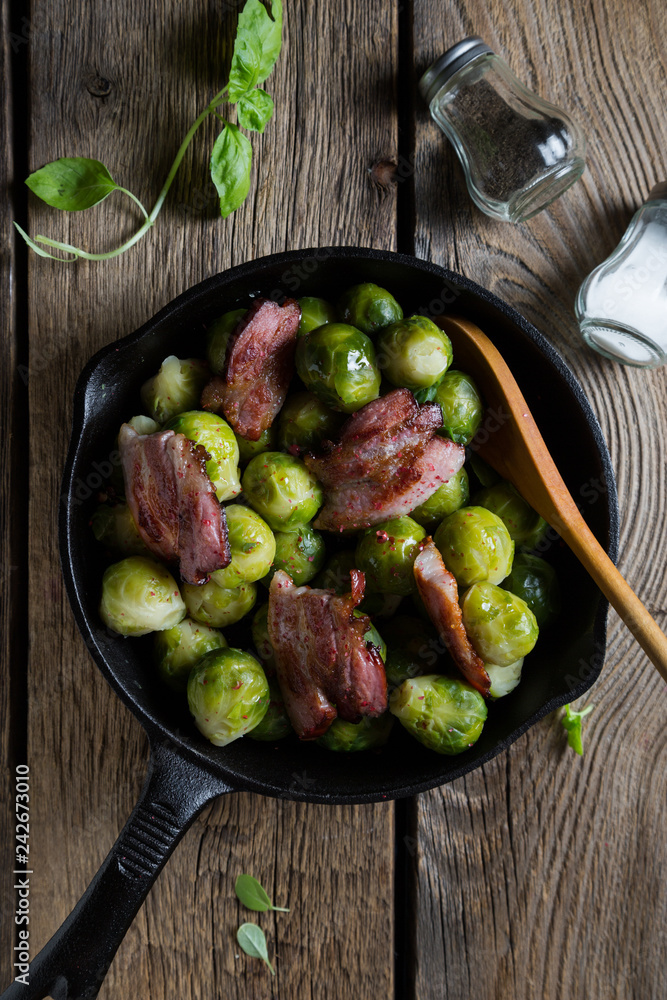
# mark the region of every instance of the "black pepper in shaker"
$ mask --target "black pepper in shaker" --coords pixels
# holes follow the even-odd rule
[[[433,118],[451,141],[463,166],[470,195],[481,210],[490,216],[513,222],[529,219],[551,203],[581,176],[585,167],[585,144],[581,131],[565,112],[529,91],[516,77],[505,62],[479,36],[470,36],[446,51],[424,74],[419,83],[420,92],[428,104]]]

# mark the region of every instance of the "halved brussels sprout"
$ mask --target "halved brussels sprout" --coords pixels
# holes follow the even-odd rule
[[[160,429],[160,424],[152,418],[144,415],[136,415],[130,419],[127,423],[135,430],[137,434],[144,435],[149,435],[158,432]]]
[[[452,345],[446,333],[427,317],[415,315],[395,322],[381,330],[377,339],[377,363],[383,374],[394,386],[405,387],[413,391],[439,385],[452,361]]]
[[[372,591],[407,596],[413,592],[413,562],[421,549],[419,543],[427,536],[425,530],[410,517],[404,516],[386,521],[369,528],[362,534],[356,549],[356,566],[365,573],[367,588]]]
[[[167,422],[164,429],[172,430],[203,446],[211,457],[206,463],[206,469],[215,489],[217,498],[221,503],[238,495],[241,491],[239,476],[239,449],[233,430],[223,418],[210,412],[192,410],[180,414]]]
[[[447,516],[466,504],[469,498],[469,487],[468,476],[464,467],[457,473],[439,487],[429,498],[410,513],[410,517],[427,529],[433,529]]]
[[[287,531],[306,524],[314,517],[322,503],[323,495],[321,486],[302,461],[292,456],[279,452],[267,452],[253,457],[242,476],[243,491],[248,503],[263,517],[274,531]]]
[[[520,682],[524,659],[522,656],[520,659],[504,667],[498,665],[493,663],[485,663],[484,665],[491,681],[491,685],[489,693],[490,697],[497,699],[506,695],[513,691]]]
[[[155,633],[153,640],[153,654],[156,665],[163,680],[176,691],[185,691],[190,671],[205,654],[214,649],[227,647],[227,642],[221,632],[185,617],[181,622],[171,628]]]
[[[207,653],[190,673],[187,686],[187,692],[190,711],[200,732],[216,746],[225,746],[249,732],[262,720],[269,707],[269,685],[261,665],[252,655],[235,648],[222,648]]]
[[[275,675],[275,656],[268,632],[268,612],[269,606],[266,602],[258,608],[252,620],[251,630],[254,647],[258,654],[268,674]]]
[[[526,553],[519,553],[515,558],[510,575],[503,581],[502,587],[524,600],[533,612],[540,628],[550,624],[559,615],[561,606],[560,586],[554,569],[540,557]]]
[[[257,725],[247,734],[250,738],[261,741],[272,741],[282,739],[290,735],[293,731],[284,703],[278,682],[274,679],[269,679],[269,705],[266,713]]]
[[[244,583],[233,589],[221,587],[213,580],[209,580],[205,585],[182,584],[182,593],[188,613],[195,621],[217,628],[222,628],[235,623],[251,611],[256,601],[257,589],[254,583]]]
[[[300,586],[310,582],[322,567],[326,556],[325,542],[322,534],[307,526],[303,526],[287,532],[277,531],[275,537],[276,548],[273,564],[267,574],[263,577],[262,582],[268,587],[276,571],[283,570],[289,574],[295,585]]]
[[[259,580],[266,574],[273,561],[276,551],[276,541],[272,531],[261,517],[253,510],[239,504],[229,504],[224,508],[227,524],[228,539],[231,551],[231,561],[225,568],[211,572],[211,578],[218,586],[229,589],[234,589],[242,584]]]
[[[342,295],[338,307],[342,320],[368,335],[372,335],[378,330],[403,318],[403,310],[390,293],[385,289],[375,284],[367,282],[353,286]]]
[[[236,309],[223,314],[210,325],[207,332],[207,356],[211,370],[215,374],[220,374],[224,371],[229,337],[240,321],[247,313],[248,309]]]
[[[244,467],[254,456],[269,451],[275,450],[277,446],[277,436],[275,424],[263,431],[257,441],[252,441],[237,434],[235,434],[239,450],[239,464]]]
[[[134,519],[128,506],[124,503],[119,503],[112,507],[106,504],[100,504],[92,514],[91,525],[96,540],[108,548],[123,555],[149,555],[147,548],[140,536]]]
[[[434,536],[434,541],[440,552],[446,566],[454,575],[459,585],[466,586],[482,581],[498,584],[511,572],[514,549],[514,544],[505,525],[500,517],[483,507],[466,506],[445,517]]]
[[[461,601],[463,625],[477,654],[485,661],[503,667],[508,667],[529,653],[534,647],[539,634],[539,628],[535,616],[525,601],[500,587],[488,582],[473,584],[464,594]]]
[[[512,539],[518,544],[522,544],[534,535],[535,531],[540,529],[541,518],[525,500],[511,483],[504,480],[478,492],[474,498],[475,505],[483,507],[498,515],[503,521],[507,528]]]
[[[456,755],[470,748],[480,737],[487,714],[487,706],[481,694],[464,681],[440,675],[424,675],[403,682],[390,696],[390,711],[401,723],[408,732],[427,748],[442,754]]]
[[[387,712],[378,718],[362,718],[358,723],[353,723],[337,718],[333,722],[327,731],[315,741],[319,745],[331,751],[349,753],[378,748],[385,745],[389,737],[394,721],[393,716]]]
[[[105,571],[102,583],[102,596],[99,610],[102,620],[107,627],[124,636],[139,636],[169,628],[177,624],[185,616],[186,608],[175,580],[166,568],[151,558],[140,556],[131,556],[109,566]]]
[[[331,323],[314,330],[297,340],[296,363],[297,372],[307,388],[313,392],[328,406],[346,413],[352,413],[378,397],[381,379],[372,342],[365,334],[351,326],[339,323]]]
[[[471,442],[480,426],[484,409],[483,403],[476,386],[471,377],[460,371],[450,369],[439,384],[432,390],[426,390],[426,394],[419,393],[417,397],[419,402],[431,401],[440,404],[444,424],[438,433],[460,444],[467,445]]]
[[[193,358],[181,360],[174,356],[169,356],[164,360],[158,373],[142,385],[141,399],[151,418],[162,424],[178,414],[198,407],[202,390],[210,375],[208,367],[203,361]]]
[[[332,410],[327,406],[312,392],[301,392],[289,396],[279,416],[278,433],[279,447],[293,455],[299,456],[304,452],[317,450],[324,439],[333,439],[337,434],[344,419],[340,413]]]
[[[309,296],[299,298],[298,303],[301,308],[301,318],[298,330],[298,336],[302,336],[319,327],[336,321],[336,311],[331,303],[323,299]]]

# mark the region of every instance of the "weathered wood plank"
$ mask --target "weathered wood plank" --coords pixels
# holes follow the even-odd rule
[[[417,956],[412,993],[421,1000],[468,997],[563,998],[658,996],[664,994],[666,892],[664,839],[667,741],[663,732],[664,685],[612,613],[606,668],[588,698],[596,710],[586,724],[586,755],[582,762],[566,747],[558,718],[547,719],[487,767],[418,800],[415,875]],[[618,367],[599,359],[580,345],[572,309],[579,282],[616,245],[635,208],[664,170],[659,157],[667,139],[663,105],[665,21],[661,4],[649,2],[629,9],[619,0],[599,0],[592,5],[538,3],[513,6],[473,1],[446,5],[426,2],[415,5],[415,61],[420,72],[446,47],[468,34],[481,34],[529,86],[572,111],[584,126],[588,141],[588,170],[583,180],[548,210],[521,227],[486,219],[469,201],[460,166],[422,104],[418,115],[415,184],[417,254],[456,268],[508,300],[536,324],[568,358],[585,387],[602,424],[617,474],[622,515],[621,569],[663,625],[667,623],[665,442],[667,376]]]
[[[275,250],[333,242],[393,246],[395,196],[376,192],[367,170],[381,156],[395,156],[397,133],[394,99],[395,10],[371,11],[350,2],[331,7],[304,2],[287,4],[284,55],[267,88],[276,97],[277,117],[263,137],[253,137],[256,170],[246,206],[225,223],[217,220],[204,166],[215,134],[212,125],[198,137],[158,225],[133,253],[104,265],[64,265],[31,259],[30,281],[32,494],[31,501],[31,641],[29,744],[40,808],[35,820],[34,944],[42,944],[71,909],[113,841],[139,791],[146,758],[146,742],[138,725],[107,688],[76,633],[61,583],[56,544],[59,479],[66,448],[73,383],[84,362],[101,345],[132,330],[183,289],[225,267]],[[120,949],[101,996],[227,997],[391,995],[393,970],[392,897],[392,806],[324,810],[239,794],[213,806],[186,837]],[[31,46],[31,169],[60,155],[92,155],[106,162],[115,178],[150,203],[189,124],[218,87],[230,52],[230,27],[236,5],[211,2],[134,4],[35,0]],[[234,932],[247,913],[240,911],[233,895],[233,879],[242,870],[253,872],[292,913],[267,922],[270,950],[277,955],[275,983],[263,966],[237,954]],[[110,246],[132,229],[115,197],[98,209],[69,218],[32,202],[30,228],[88,247]],[[367,906],[367,885],[377,886],[378,904]]]

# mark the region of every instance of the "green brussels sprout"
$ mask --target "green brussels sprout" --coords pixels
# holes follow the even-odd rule
[[[390,712],[397,717],[406,730],[427,748],[442,754],[454,755],[465,751],[475,743],[481,734],[487,715],[487,706],[481,694],[463,680],[439,675],[424,675],[403,682],[390,696]]]
[[[482,488],[492,486],[501,481],[501,476],[489,465],[481,458],[477,452],[471,451],[467,460],[472,471],[473,475]]]
[[[403,312],[400,306],[388,291],[372,283],[363,283],[349,288],[340,299],[338,310],[344,323],[348,323],[365,334],[371,335],[380,329],[403,318]]]
[[[172,430],[203,446],[211,458],[206,463],[206,469],[213,485],[218,499],[221,503],[238,495],[241,491],[239,476],[239,449],[233,430],[223,418],[210,412],[192,410],[180,414],[167,422],[164,429]]]
[[[275,450],[277,446],[277,435],[275,425],[272,426],[262,431],[257,441],[252,441],[237,434],[235,435],[239,449],[239,464],[244,467],[254,456],[269,451]]]
[[[519,553],[514,560],[511,573],[502,583],[502,587],[523,600],[529,606],[535,617],[540,628],[548,625],[559,616],[561,605],[560,586],[554,569],[540,557],[527,553]]]
[[[301,318],[297,335],[301,336],[319,327],[336,321],[336,312],[332,304],[325,300],[317,297],[306,296],[299,299],[298,303],[301,309]]]
[[[257,591],[256,585],[251,582],[242,584],[236,588],[225,588],[220,586],[212,579],[202,585],[182,584],[183,597],[189,615],[196,621],[217,628],[225,627],[235,623],[252,610],[256,601]]]
[[[372,645],[379,653],[384,662],[387,655],[387,647],[382,637],[371,621],[369,627],[364,635],[366,646]],[[353,613],[354,617],[362,617],[368,612],[364,612],[359,609],[355,609]]]
[[[359,611],[374,618],[390,618],[395,615],[400,605],[404,598],[400,595],[386,593],[372,592],[366,592],[366,593],[359,607]]]
[[[393,716],[387,712],[377,718],[362,718],[359,722],[355,723],[336,718],[326,732],[314,741],[319,745],[330,751],[347,753],[379,748],[385,745],[389,737],[394,721]]]
[[[383,374],[391,384],[415,391],[434,386],[440,383],[451,363],[453,354],[450,340],[446,333],[431,320],[426,317],[416,315],[391,324],[380,331],[377,340],[377,363]]]
[[[302,461],[293,456],[274,451],[255,456],[249,463],[242,477],[243,491],[248,503],[262,516],[274,531],[288,531],[308,523],[316,514],[323,501],[323,494],[321,486]]]
[[[389,689],[397,686],[407,679],[417,676],[431,673],[436,669],[444,651],[443,644],[431,623],[405,615],[398,615],[386,622],[383,627],[384,637],[387,643],[387,652],[385,660],[385,668]]]
[[[289,396],[280,414],[278,426],[278,443],[280,448],[297,456],[304,452],[317,450],[323,440],[334,438],[339,430],[344,419],[341,414],[330,409],[312,392],[302,392]]]
[[[102,620],[107,627],[123,636],[141,636],[153,631],[160,631],[178,624],[185,615],[186,608],[174,578],[164,566],[150,558],[142,556],[131,556],[109,566],[105,571],[102,583],[102,595],[99,610]]]
[[[259,662],[250,654],[234,648],[224,648],[211,651],[205,655],[190,673],[187,686],[189,709],[200,732],[216,746],[225,746],[249,732],[262,720],[269,706],[269,687],[267,679]]]
[[[437,432],[459,444],[467,445],[472,441],[481,423],[484,408],[480,395],[472,378],[463,372],[449,369],[439,384],[433,389],[416,394],[420,403],[428,401],[436,402],[440,405],[444,424]]]
[[[189,673],[205,653],[215,649],[226,647],[227,642],[221,632],[196,622],[189,618],[185,618],[176,625],[168,629],[155,633],[153,639],[153,655],[159,673],[164,681],[176,691],[186,691]]]
[[[381,378],[376,362],[373,344],[367,336],[354,327],[339,323],[331,323],[313,330],[298,340],[296,352],[296,369],[307,389],[312,390],[326,405],[346,413],[352,413],[378,397]]]
[[[491,683],[489,694],[491,698],[496,699],[506,695],[516,688],[520,681],[524,657],[504,667],[497,664],[486,662],[484,665],[489,676]]]
[[[487,580],[494,585],[500,583],[511,571],[514,549],[514,544],[505,525],[500,517],[483,507],[469,506],[463,507],[446,517],[436,531],[434,541],[442,556],[446,566],[454,575],[459,585],[464,586]]]
[[[410,517],[402,516],[378,524],[366,530],[361,536],[355,552],[357,568],[365,572],[367,588],[372,591],[407,596],[413,592],[413,563],[420,550],[420,543],[426,536],[425,530]]]
[[[247,734],[250,738],[260,741],[273,741],[285,738],[294,731],[286,711],[279,685],[275,679],[269,679],[269,704],[266,713],[257,725]]]
[[[108,548],[123,555],[150,555],[140,535],[129,507],[124,503],[119,503],[112,507],[106,504],[100,504],[93,513],[91,520],[91,527],[96,540]]]
[[[231,561],[225,568],[211,572],[211,578],[220,588],[233,589],[244,583],[255,582],[264,576],[273,562],[276,550],[276,542],[272,531],[264,521],[253,509],[237,504],[231,504],[224,507],[226,519],[229,543],[231,551]]]
[[[516,543],[523,544],[527,539],[532,537],[535,531],[540,528],[541,518],[523,498],[511,483],[504,480],[496,484],[483,489],[477,493],[474,499],[474,503],[491,511],[499,516],[503,521],[509,532],[510,536]]]
[[[189,359],[181,360],[174,356],[169,356],[163,362],[157,375],[145,382],[141,389],[141,399],[150,417],[161,425],[178,414],[194,409],[199,405],[202,390],[209,377],[209,369],[205,363],[197,359]]]
[[[463,625],[477,654],[486,662],[506,667],[525,656],[533,649],[538,638],[539,628],[535,616],[525,601],[513,594],[489,582],[482,582],[473,584],[464,594],[461,603]]]
[[[432,529],[447,516],[466,504],[469,499],[469,485],[468,476],[464,467],[457,473],[439,487],[425,502],[421,504],[410,513],[410,517],[427,529]]]
[[[520,549],[527,551],[535,549],[539,550],[549,533],[553,530],[547,522],[539,515],[538,520],[534,529],[520,544]]]
[[[128,423],[136,432],[137,434],[144,435],[149,435],[158,432],[160,429],[160,424],[152,418],[144,415],[138,415],[131,418]]]
[[[354,550],[341,550],[331,555],[324,567],[312,581],[312,586],[322,589],[332,590],[337,594],[350,593],[351,586],[350,570],[356,568],[356,558]]]
[[[269,606],[266,602],[258,608],[253,618],[251,628],[252,637],[254,646],[258,654],[268,673],[274,674],[276,669],[275,656],[268,632],[268,614]]]
[[[225,313],[211,324],[207,331],[207,356],[211,370],[215,374],[220,374],[224,371],[229,337],[240,321],[247,313],[247,309],[237,309]]]
[[[268,587],[276,571],[283,570],[289,574],[295,585],[300,586],[312,580],[322,567],[326,556],[325,543],[322,534],[307,526],[302,526],[287,532],[280,531],[276,532],[275,539],[276,546],[273,564],[267,574],[263,577],[262,582]]]

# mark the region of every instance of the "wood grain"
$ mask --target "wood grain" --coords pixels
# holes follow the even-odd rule
[[[415,919],[416,958],[412,994],[422,1000],[463,998],[630,998],[664,996],[667,951],[664,828],[667,744],[663,723],[665,686],[612,612],[606,668],[587,699],[596,709],[586,722],[586,755],[581,761],[564,747],[564,735],[557,717],[540,723],[501,757],[457,783],[419,798],[416,812]],[[564,353],[582,382],[601,421],[617,475],[623,524],[619,568],[664,629],[667,625],[665,435],[667,373],[629,370],[595,357],[580,344],[572,309],[578,284],[616,245],[634,211],[655,181],[663,179],[667,131],[662,106],[667,25],[662,4],[649,2],[629,8],[620,0],[581,5],[473,3],[415,3],[415,65],[420,72],[449,45],[468,34],[481,34],[529,86],[572,111],[584,126],[588,142],[588,170],[581,182],[530,223],[515,227],[486,218],[468,200],[460,166],[423,105],[418,113],[415,183],[417,253],[466,273],[516,306]]]
[[[372,12],[350,2],[330,6],[288,3],[283,56],[267,87],[277,100],[277,117],[262,137],[253,137],[255,168],[250,196],[241,210],[224,223],[218,220],[205,166],[215,133],[211,125],[197,138],[156,228],[131,254],[103,265],[64,265],[30,258],[31,412],[31,634],[29,747],[40,811],[35,816],[34,944],[40,946],[64,919],[115,838],[139,790],[146,762],[146,742],[138,725],[111,692],[85,652],[64,597],[56,547],[56,516],[74,381],[87,358],[104,343],[131,331],[183,289],[230,265],[277,250],[329,243],[393,246],[396,213],[394,192],[379,194],[369,180],[368,168],[381,156],[395,156],[397,125],[393,101],[396,11]],[[186,837],[122,945],[101,995],[151,998],[309,996],[391,995],[393,971],[392,806],[315,809],[244,794],[231,797],[210,808]],[[35,0],[31,46],[31,170],[60,155],[91,155],[105,161],[115,178],[150,204],[191,121],[219,87],[229,55],[235,4],[159,2],[146,4]],[[244,918],[233,896],[233,881],[241,870],[253,873],[291,913],[264,920],[278,973],[274,982],[264,966],[238,953],[234,932]],[[31,202],[30,229],[91,248],[111,246],[132,230],[134,212],[111,198],[100,209],[67,217]],[[378,905],[368,905],[368,884],[379,884]],[[360,37],[369,41],[353,56],[351,43]]]

